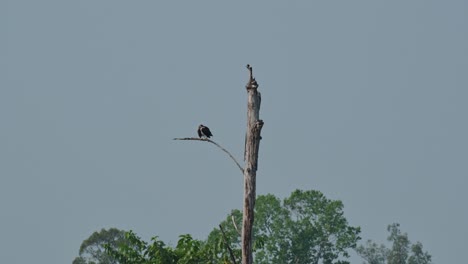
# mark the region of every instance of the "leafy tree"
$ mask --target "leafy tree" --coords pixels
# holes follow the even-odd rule
[[[388,240],[394,243],[393,244],[388,256],[387,261],[388,259],[388,264],[406,264],[410,243],[410,242],[406,233],[401,233],[398,222],[388,226],[387,229],[390,233]]]
[[[416,244],[413,244],[411,248],[412,252],[412,256],[410,256],[408,260],[408,264],[430,264],[431,262],[431,255],[427,252],[423,252],[423,246],[421,242],[417,242]]]
[[[225,237],[223,239],[223,235],[220,229],[215,228],[209,235],[205,243],[211,248],[210,252],[212,255],[212,259],[217,259],[223,261],[222,263],[231,263],[231,259],[230,254],[227,248],[226,243],[227,242],[233,252],[236,263],[241,263],[241,244],[240,228],[242,228],[242,211],[235,209],[237,210],[232,210],[230,215],[219,225],[222,226],[225,233]]]
[[[349,257],[348,250],[356,247],[360,232],[360,228],[349,226],[343,212],[343,205],[341,201],[329,200],[320,191],[304,191],[296,190],[287,198],[282,201],[278,198],[271,194],[258,196],[256,200],[253,244],[255,263],[262,264],[308,263],[319,264],[345,264],[350,262],[342,260]],[[213,264],[227,264],[235,262],[241,263],[240,229],[242,228],[242,212],[235,210],[221,223],[222,230],[215,228],[209,235],[206,241],[197,240],[188,235],[181,235],[176,247],[167,246],[155,236],[147,243],[131,231],[127,232],[112,230],[103,230],[94,234],[88,239],[84,241],[80,250],[80,257],[75,259],[74,264],[160,264],[190,264],[194,263]]]
[[[84,258],[80,257],[76,257],[72,263],[73,264],[87,264],[86,260]],[[91,264],[96,263],[94,262],[88,262]]]
[[[387,230],[390,234],[387,239],[392,245],[390,249],[389,249],[383,245],[378,245],[370,240],[367,241],[366,245],[360,245],[356,250],[359,255],[365,260],[367,264],[431,264],[431,256],[428,252],[424,252],[422,244],[419,242],[411,245],[407,233],[402,233],[400,230],[400,226],[397,222],[388,226]]]
[[[109,256],[123,264],[184,264],[203,263],[209,264],[228,263],[230,262],[221,262],[212,251],[212,248],[202,241],[193,239],[190,235],[181,235],[176,247],[174,248],[167,246],[156,237],[151,238],[151,243],[147,243],[131,231],[130,231],[125,234],[128,243],[120,245],[120,247],[115,248],[110,245],[105,246],[106,252]]]
[[[329,264],[340,263],[350,263],[339,259],[350,257],[346,249],[356,248],[356,243],[360,239],[358,235],[361,230],[357,227],[350,227],[343,214],[343,204],[339,201],[328,200],[320,191],[305,191],[295,190],[288,199],[287,197],[283,202],[273,195],[261,195],[256,198],[254,232],[254,250],[255,262],[260,264],[269,263],[299,263],[303,264],[320,262]],[[230,246],[236,250],[239,250],[239,235],[234,226],[232,217],[228,217],[221,225],[226,229],[227,236],[231,239]],[[241,228],[241,213],[235,210],[232,214],[237,227]],[[208,241],[212,243],[219,239],[219,230],[215,229],[209,236]],[[221,248],[219,250],[226,254],[225,249]]]
[[[372,240],[367,240],[366,245],[361,245],[356,248],[357,253],[365,260],[366,260],[368,264],[385,264],[385,262],[389,253],[389,250],[383,244],[379,245],[377,243],[370,241]]]
[[[111,228],[107,230],[102,228],[100,232],[94,232],[89,238],[83,241],[80,247],[79,253],[79,257],[75,258],[72,264],[117,264],[120,263],[106,254],[104,249],[104,245],[109,245],[114,248],[116,248],[120,245],[125,243],[125,231],[120,230],[115,228]]]
[[[125,233],[126,244],[121,245],[117,248],[113,247],[109,244],[104,246],[107,254],[114,259],[123,264],[131,264],[158,263],[174,263],[175,254],[171,248],[165,246],[163,242],[158,240],[156,236],[151,239],[152,243],[150,244],[144,241],[134,233],[131,231]]]

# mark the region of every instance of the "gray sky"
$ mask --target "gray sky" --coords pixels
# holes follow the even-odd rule
[[[257,178],[258,194],[272,193],[284,199],[295,189],[318,189],[329,198],[343,200],[349,224],[362,227],[362,238],[385,242],[387,224],[398,222],[413,242],[421,241],[436,263],[460,263],[465,257],[468,217],[467,202],[468,142],[467,106],[468,64],[468,5],[466,1],[311,1],[295,2],[277,1],[222,3],[218,1],[187,1],[183,3],[151,1],[1,1],[0,6],[0,199],[0,259],[2,263],[69,263],[77,256],[80,243],[96,230],[113,227],[134,231],[145,239],[157,235],[166,242],[174,244],[180,234],[189,233],[202,240],[233,209],[242,206],[242,176],[229,158],[210,144],[172,141],[174,137],[195,136],[198,123],[211,127],[215,140],[242,158],[245,128],[247,63],[252,64],[262,93],[261,118],[265,121]]]

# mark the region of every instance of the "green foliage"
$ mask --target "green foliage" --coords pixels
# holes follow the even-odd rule
[[[107,230],[102,228],[100,232],[94,232],[89,238],[83,241],[80,247],[79,253],[79,257],[75,258],[72,264],[117,264],[118,262],[114,259],[110,257],[106,254],[104,249],[104,245],[108,245],[113,248],[116,248],[125,243],[125,232],[121,230],[115,228],[111,228]]]
[[[73,264],[87,264],[87,263],[85,259],[81,257],[77,257],[77,259],[76,257],[72,263]],[[95,262],[90,262],[90,264],[93,263]]]
[[[240,229],[238,230],[234,227],[242,228],[242,212],[238,210],[232,210],[230,215],[221,224],[225,233],[228,243],[232,250],[237,263],[241,263],[241,249],[240,245],[241,241],[240,236]],[[211,255],[211,260],[216,260],[219,262],[212,262],[215,263],[231,263],[232,261],[229,252],[225,243],[220,229],[215,228],[209,235],[206,241],[207,246]]]
[[[390,233],[388,240],[394,242],[387,258],[388,264],[406,264],[410,243],[410,242],[406,233],[402,234],[399,228],[398,222],[393,224],[389,225],[387,229]]]
[[[190,235],[181,235],[176,247],[174,248],[167,246],[156,237],[151,238],[151,244],[144,241],[130,230],[124,235],[129,243],[121,245],[118,249],[114,248],[109,245],[105,245],[106,253],[121,264],[191,264],[198,263],[215,264],[220,263],[213,253],[212,248],[202,241],[193,239]]]
[[[356,246],[360,231],[358,227],[349,226],[343,212],[343,205],[341,201],[329,200],[319,191],[306,191],[296,190],[283,201],[271,194],[258,196],[256,200],[254,226],[254,237],[253,246],[255,263],[260,264],[308,263],[339,264],[350,264],[345,259],[349,257],[348,249],[354,249],[369,264],[431,264],[431,254],[424,252],[421,242],[411,244],[406,233],[402,233],[398,223],[389,225],[387,229],[389,233],[388,241],[392,243],[390,250],[384,245],[380,245],[368,240],[365,245]],[[80,245],[79,257],[75,258],[72,264],[229,264],[233,263],[226,244],[231,248],[237,263],[241,263],[241,242],[240,233],[242,226],[242,212],[234,209],[229,216],[221,223],[225,236],[216,228],[210,233],[206,241],[197,240],[188,235],[181,235],[176,247],[167,246],[155,236],[148,243],[131,231],[127,232],[113,228],[94,233]]]
[[[384,245],[378,245],[370,240],[367,241],[366,245],[360,245],[356,250],[359,255],[365,260],[367,264],[431,264],[431,256],[428,252],[424,252],[422,244],[418,242],[415,244],[411,245],[407,234],[400,231],[400,226],[397,222],[387,227],[387,231],[390,233],[387,239],[392,243],[391,249],[387,249]]]
[[[412,254],[409,258],[408,260],[408,264],[430,264],[431,262],[431,256],[428,252],[424,252],[423,250],[423,246],[421,242],[417,242],[416,244],[413,244],[411,248]]]
[[[349,263],[338,259],[350,257],[347,250],[355,247],[359,238],[359,228],[349,226],[343,214],[343,204],[339,201],[328,200],[320,191],[305,191],[295,190],[290,197],[283,201],[271,194],[258,196],[256,200],[254,226],[254,252],[255,263],[264,264],[276,263],[280,264],[287,263],[326,263],[330,264]],[[240,211],[234,210],[228,218],[221,224],[230,240],[230,246],[235,249],[239,258],[240,254],[240,235],[232,223],[233,219],[240,230],[242,215]],[[212,243],[220,239],[220,231],[216,229],[211,232],[208,241]],[[220,247],[223,257],[228,253],[224,248]]]
[[[357,246],[360,231],[358,227],[349,226],[343,212],[343,202],[327,199],[321,192],[296,190],[287,198],[282,200],[270,194],[257,196],[255,210],[253,247],[255,263],[259,264],[308,263],[339,264],[348,264],[349,250],[354,248],[367,264],[431,264],[431,255],[423,250],[423,245],[419,242],[412,244],[405,233],[401,232],[400,225],[396,223],[388,226],[390,247],[369,240],[363,245]],[[232,250],[237,263],[241,263],[241,243],[240,232],[242,228],[242,212],[234,209],[221,224],[225,234],[224,238],[220,229],[215,228],[209,235],[206,241],[193,239],[190,235],[181,235],[175,248],[168,246],[157,237],[153,237],[150,242],[145,242],[132,231],[126,232],[116,229],[103,230],[94,233],[81,244],[79,257],[74,260],[72,264],[191,264],[195,263],[212,264],[233,264],[226,243]]]
[[[207,253],[205,250],[203,241],[195,240],[189,235],[188,234],[180,236],[177,246],[175,250],[176,254],[179,258],[177,263],[182,264],[199,263],[203,261],[208,261],[209,258]]]
[[[368,264],[385,264],[385,262],[389,253],[389,250],[383,245],[378,245],[377,243],[370,241],[372,240],[367,240],[366,245],[361,245],[356,248],[357,253],[365,260],[366,260]]]

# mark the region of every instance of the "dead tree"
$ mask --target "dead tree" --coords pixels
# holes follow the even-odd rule
[[[261,95],[257,90],[258,84],[253,76],[253,71],[251,65],[246,65],[249,72],[249,79],[246,88],[248,94],[247,109],[247,127],[245,141],[244,159],[245,163],[243,168],[235,158],[224,148],[217,143],[207,138],[197,138],[193,137],[183,138],[174,138],[174,140],[193,140],[209,142],[215,145],[229,155],[236,164],[243,174],[244,178],[244,192],[243,215],[243,222],[241,235],[242,245],[242,264],[253,264],[252,248],[253,234],[254,212],[256,193],[256,174],[258,163],[258,154],[261,137],[261,132],[263,125],[263,121],[259,119],[259,115],[261,100]]]
[[[258,85],[253,75],[252,69],[251,65],[247,65],[250,75],[249,81],[246,86],[248,95],[247,112],[247,127],[245,145],[245,164],[243,172],[244,172],[244,200],[243,215],[242,238],[242,264],[253,264],[252,248],[254,215],[254,211],[256,195],[256,173],[258,165],[258,154],[261,137],[261,130],[263,126],[263,121],[259,119],[259,115],[261,100],[261,94],[257,91]]]

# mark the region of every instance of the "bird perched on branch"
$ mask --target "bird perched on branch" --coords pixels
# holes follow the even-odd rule
[[[200,124],[198,128],[198,135],[201,139],[203,137],[210,138],[212,136],[213,136],[209,128],[201,124]]]

